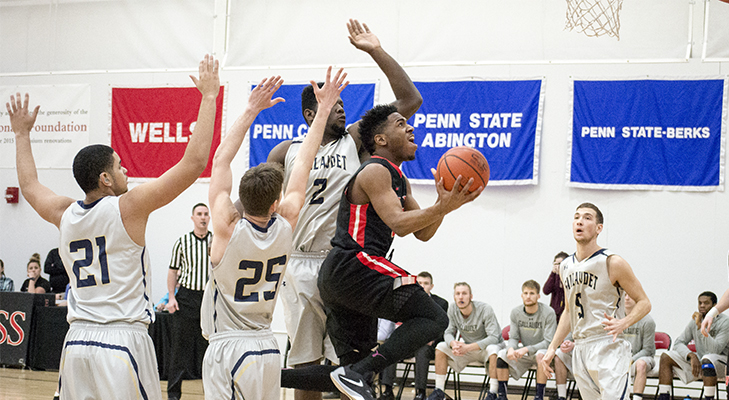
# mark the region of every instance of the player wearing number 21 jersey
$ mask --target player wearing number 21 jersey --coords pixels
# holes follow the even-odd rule
[[[622,336],[623,331],[641,319],[650,311],[651,305],[641,285],[629,264],[621,257],[597,245],[597,238],[603,227],[603,214],[594,204],[584,203],[577,207],[573,220],[573,234],[577,247],[576,252],[562,261],[560,268],[560,275],[565,291],[565,310],[553,339],[541,363],[541,367],[550,378],[553,371],[549,365],[557,348],[561,345],[570,329],[575,342],[572,360],[572,371],[583,399],[588,400],[624,399],[627,393],[629,373],[632,358],[630,345]],[[625,314],[624,293],[628,293],[636,302],[630,313]]]
[[[59,392],[62,399],[162,399],[154,347],[147,330],[147,325],[155,319],[149,288],[148,254],[145,244],[145,231],[148,218],[153,211],[169,203],[196,180],[207,165],[213,135],[217,97],[220,91],[218,64],[212,57],[206,56],[199,66],[199,79],[192,78],[202,96],[195,128],[181,160],[159,177],[128,190],[126,171],[118,154],[109,146],[96,144],[84,147],[76,155],[73,162],[73,176],[86,196],[79,201],[57,194],[40,183],[31,149],[30,136],[40,105],[32,113],[28,108],[29,96],[21,103],[20,95],[6,104],[15,136],[18,180],[24,196],[41,217],[59,228],[60,234],[59,252],[70,279],[71,289],[68,301],[68,319],[70,326],[64,342],[59,369]]]
[[[241,179],[238,192],[244,210],[242,216],[231,201],[232,176],[231,163],[239,149],[247,131],[260,111],[273,106],[284,99],[271,97],[284,81],[279,77],[266,78],[251,92],[247,108],[234,124],[216,152],[213,164],[209,193],[214,233],[211,249],[212,272],[204,293],[201,314],[202,333],[210,342],[203,361],[203,383],[206,399],[253,399],[272,400],[280,397],[280,351],[270,328],[280,282],[285,272],[293,240],[293,231],[305,200],[306,182],[331,109],[346,85],[341,68],[330,82],[331,66],[324,85],[320,88],[314,84],[314,89],[320,108],[301,147],[283,198],[281,192],[284,177],[280,164],[265,163],[248,170]]]

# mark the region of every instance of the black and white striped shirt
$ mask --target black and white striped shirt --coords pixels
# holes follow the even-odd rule
[[[169,268],[174,269],[181,269],[179,280],[181,286],[191,290],[202,291],[204,290],[208,277],[210,261],[209,254],[209,249],[212,239],[212,233],[208,231],[205,237],[199,238],[192,232],[180,237],[176,242],[173,248],[172,257]]]

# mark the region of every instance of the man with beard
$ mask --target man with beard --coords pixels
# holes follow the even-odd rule
[[[324,357],[336,362],[337,358],[326,331],[326,314],[317,286],[317,279],[321,265],[332,246],[330,242],[335,232],[338,205],[344,186],[360,165],[360,158],[366,159],[370,155],[361,151],[360,120],[346,128],[343,103],[341,98],[331,109],[322,140],[309,176],[306,191],[306,202],[301,211],[294,235],[292,252],[280,291],[291,349],[288,356],[288,364],[296,368],[319,364]],[[416,112],[422,102],[421,96],[408,76],[399,64],[383,50],[378,39],[366,26],[355,19],[348,22],[349,40],[356,48],[369,54],[387,77],[396,99],[392,104],[403,117],[409,118]],[[284,187],[288,185],[292,169],[303,140],[283,141],[270,152],[267,161],[281,163],[284,167],[285,178]],[[307,125],[311,125],[317,113],[318,107],[312,86],[307,86],[302,93],[302,112]],[[321,393],[296,390],[295,396],[296,400],[311,399],[321,399]]]
[[[470,362],[479,362],[485,364],[489,374],[492,378],[490,382],[489,398],[495,398],[498,385],[496,378],[497,370],[497,355],[505,346],[498,321],[492,307],[484,302],[472,301],[473,295],[469,284],[465,282],[459,282],[454,285],[454,303],[450,304],[447,312],[449,321],[448,327],[444,334],[444,341],[437,345],[435,355],[435,389],[427,400],[442,400],[447,398],[444,390],[447,371],[449,365],[455,372],[461,372]],[[461,335],[460,341],[456,336],[458,331]]]

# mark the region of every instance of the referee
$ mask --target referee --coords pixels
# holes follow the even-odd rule
[[[212,234],[208,229],[210,217],[208,207],[202,203],[197,203],[192,210],[193,231],[179,238],[174,245],[168,273],[167,285],[169,294],[169,301],[166,307],[167,311],[174,314],[172,318],[171,353],[169,366],[167,394],[169,399],[179,399],[181,395],[182,380],[199,378],[201,376],[202,362],[208,342],[202,336],[200,325],[200,312],[203,294],[208,277],[209,262],[209,246],[212,240]],[[175,296],[178,271],[180,286]],[[190,360],[194,360],[194,370],[190,370]]]

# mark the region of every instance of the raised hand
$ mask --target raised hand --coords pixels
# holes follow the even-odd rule
[[[19,92],[14,96],[11,95],[9,103],[6,103],[6,107],[11,123],[12,130],[17,134],[29,134],[36,120],[40,106],[41,105],[36,106],[33,112],[29,113],[28,109],[29,99],[29,93],[25,94],[24,100],[21,104],[21,96]]]
[[[192,75],[190,77],[203,96],[212,96],[217,97],[220,88],[219,75],[219,62],[212,56],[206,54],[204,58],[199,65],[199,79]]]
[[[350,43],[354,45],[357,48],[368,53],[381,46],[380,45],[379,39],[371,32],[366,24],[361,24],[357,19],[350,19],[347,25],[349,32],[349,37]]]
[[[316,82],[310,81],[315,95],[320,108],[328,110],[332,108],[337,102],[342,91],[348,86],[349,81],[344,81],[348,73],[343,73],[343,68],[339,69],[334,77],[333,82],[331,79],[332,66],[328,66],[326,77],[323,87],[319,88]]]
[[[460,174],[454,183],[451,191],[447,191],[444,187],[442,178],[436,182],[436,189],[438,194],[438,198],[437,202],[440,202],[442,207],[446,210],[446,214],[451,212],[459,208],[463,205],[476,199],[480,195],[483,190],[483,186],[480,187],[472,192],[469,192],[469,188],[474,184],[474,179],[470,178],[463,188],[459,190],[463,178]],[[436,175],[436,170],[431,168],[431,171],[434,176]]]
[[[263,79],[252,91],[248,100],[248,107],[253,111],[257,113],[263,110],[271,107],[281,102],[285,102],[285,99],[280,97],[273,99],[272,98],[276,91],[280,88],[284,81],[280,76],[271,76],[273,77]]]

